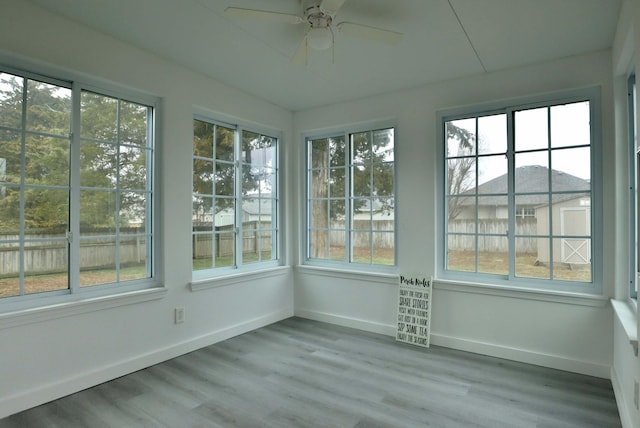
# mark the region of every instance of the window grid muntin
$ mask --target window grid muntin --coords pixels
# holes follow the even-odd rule
[[[21,300],[28,302],[32,293],[24,294],[24,280],[27,275],[24,250],[28,244],[66,242],[67,266],[64,274],[67,284],[66,288],[37,292],[49,296],[62,296],[78,292],[76,270],[78,264],[73,261],[78,258],[79,239],[71,237],[79,237],[79,217],[74,212],[79,206],[79,185],[78,176],[79,154],[78,145],[80,108],[79,110],[81,83],[64,81],[9,67],[3,65],[0,73],[9,74],[22,81],[22,92],[20,128],[1,125],[0,131],[16,132],[20,137],[20,179],[18,183],[2,183],[2,188],[18,190],[20,197],[20,231],[18,239],[1,240],[1,244],[19,244],[19,276],[21,295],[3,298],[3,302],[17,302]],[[58,237],[28,238],[25,229],[26,191],[30,189],[39,190],[67,191],[68,195],[66,205],[68,210],[65,235]],[[68,185],[26,183],[25,176],[27,172],[26,158],[28,154],[26,150],[27,139],[31,136],[54,139],[68,142],[67,154],[69,159],[67,173]],[[68,89],[67,123],[69,128],[64,134],[39,130],[27,129],[26,123],[29,119],[26,111],[29,106],[26,99],[31,81],[52,86],[54,90]],[[141,103],[148,110],[149,116],[153,117],[153,101],[146,100]],[[151,262],[152,252],[148,249],[146,254],[149,261],[147,279],[151,278]],[[151,225],[151,215],[153,211],[150,200],[147,206],[147,223]],[[153,122],[147,122],[147,133],[153,136]],[[149,167],[147,171],[149,192],[152,192]],[[153,164],[152,157],[147,155],[147,163]],[[147,139],[148,147],[152,147],[153,139]],[[150,238],[147,245],[151,248]],[[138,288],[143,285],[138,281]],[[93,287],[99,289],[103,287]]]
[[[598,125],[593,125],[599,111],[598,101],[600,97],[591,89],[589,95],[567,95],[565,99],[550,102],[544,100],[515,107],[501,107],[479,113],[475,112],[442,116],[442,125],[444,169],[446,172],[448,160],[475,157],[470,155],[452,156],[447,155],[447,124],[452,121],[468,119],[477,119],[498,113],[507,113],[507,130],[509,149],[507,154],[509,171],[515,170],[514,141],[514,127],[513,112],[541,107],[549,109],[554,106],[584,102],[589,103],[590,137],[590,144],[579,144],[557,147],[551,147],[550,136],[547,145],[553,150],[561,150],[574,148],[589,147],[590,151],[591,184],[588,191],[553,191],[550,186],[549,197],[550,201],[552,196],[562,194],[577,194],[588,193],[591,201],[589,207],[594,207],[594,186],[600,187],[595,178],[600,168],[595,161],[597,172],[594,168],[594,159],[593,155],[595,136],[599,131]],[[445,272],[453,272],[456,276],[469,280],[474,277],[462,271],[453,271],[448,269],[449,263],[449,256],[448,252],[450,236],[477,236],[477,222],[475,232],[463,233],[450,233],[448,226],[449,200],[463,193],[449,193],[447,186],[447,174],[443,173],[442,186],[445,202],[443,209],[443,250],[442,265]],[[600,239],[595,225],[599,223],[595,210],[591,210],[590,220],[591,228],[591,235],[566,235],[551,233],[548,236],[549,241],[559,238],[589,238],[590,247],[594,245],[594,240]],[[591,282],[566,281],[561,279],[553,279],[553,282],[560,282],[571,287],[575,285],[582,287],[586,285],[593,285],[599,275],[599,266],[594,266],[592,254],[591,259]],[[510,275],[504,279],[511,280],[516,279],[523,284],[532,284],[535,289],[537,285],[544,287],[537,278],[515,278],[512,274],[515,270],[515,255],[510,257],[509,266]],[[515,198],[513,176],[509,181],[509,207],[512,212],[510,216],[509,231],[516,230],[514,226],[515,218],[513,214],[515,207],[511,199]],[[509,233],[509,248],[515,248],[516,233]],[[521,150],[517,153],[546,151],[538,149]],[[477,155],[479,144],[475,144],[476,159],[483,155]],[[518,196],[536,193],[520,192]],[[540,238],[548,238],[545,236],[531,235]],[[550,149],[547,157],[552,158]],[[475,219],[478,219],[477,205]],[[476,270],[478,258],[476,249]],[[521,238],[529,235],[516,235]],[[481,274],[490,277],[495,275]],[[548,174],[551,176],[551,166]]]
[[[639,196],[640,182],[639,168],[640,164],[640,148],[637,137],[637,100],[636,77],[634,72],[628,78],[627,85],[628,103],[628,118],[629,190],[629,207],[630,211],[629,220],[629,234],[630,238],[629,247],[629,297],[632,299],[637,299],[637,289],[640,278],[640,228],[638,222],[640,218],[640,200]]]
[[[306,146],[307,182],[306,193],[307,197],[306,212],[306,235],[307,243],[305,251],[306,260],[325,264],[340,263],[360,264],[369,266],[386,267],[397,265],[396,247],[395,184],[395,126],[374,127],[364,130],[347,131],[340,133],[327,134],[323,136],[310,136],[305,138]],[[375,164],[393,165],[392,179],[393,183],[391,194],[383,197],[392,201],[394,214],[392,230],[375,231],[373,227],[373,213],[371,203],[375,198],[373,194],[365,195],[355,195],[354,186],[355,178],[354,169],[358,166],[366,166],[370,167],[368,182],[373,187]],[[324,183],[327,189],[327,196],[323,198],[316,197],[313,193],[313,173],[324,169],[344,169],[345,196],[333,197],[328,180]],[[327,168],[314,167],[312,160],[314,142],[328,139],[342,139],[344,146],[344,162],[336,166],[330,158]],[[374,132],[391,132],[392,145],[391,152],[393,159],[375,163],[373,154]],[[393,247],[393,264],[374,263],[375,237],[377,235],[392,235]],[[355,229],[355,204],[357,200],[369,200],[369,226],[364,229]],[[355,161],[353,139],[356,134],[368,134],[368,151],[370,155],[366,161]],[[367,233],[369,242],[368,262],[355,261],[354,243],[356,242],[355,236],[362,233]],[[332,201],[338,201],[344,204],[345,227],[341,229],[336,229],[331,225],[330,208]],[[313,215],[313,204],[318,201],[326,201],[328,224],[327,228],[314,226]],[[332,232],[344,235],[344,242],[345,254],[339,261],[331,253]],[[311,250],[316,244],[312,235],[318,232],[326,232],[325,257],[314,257]]]
[[[198,160],[212,161],[213,165],[213,194],[210,195],[193,191],[192,200],[196,198],[207,198],[212,199],[211,210],[211,229],[206,231],[196,231],[192,226],[192,239],[210,234],[213,238],[211,250],[211,266],[200,269],[191,268],[194,278],[201,279],[250,265],[257,265],[264,266],[278,263],[279,257],[279,175],[279,138],[238,125],[217,121],[201,115],[194,115],[194,123],[199,122],[213,126],[212,157],[196,155],[194,145],[193,164]],[[260,229],[260,231],[268,231],[271,235],[271,258],[267,260],[260,255],[257,262],[245,263],[243,259],[243,244],[245,232],[254,230],[244,228],[242,216],[242,202],[246,199],[252,199],[252,196],[243,196],[243,167],[249,165],[242,160],[242,136],[244,132],[273,140],[274,151],[273,158],[275,165],[269,169],[273,172],[274,180],[272,198],[257,197],[253,198],[262,200],[269,199],[272,205],[271,210],[272,221],[270,229]],[[222,195],[216,194],[215,176],[218,164],[229,166],[233,169],[233,195]],[[216,200],[222,200],[231,201],[233,223],[230,230],[216,231],[215,219],[216,211]],[[231,265],[224,265],[216,266],[216,238],[232,234],[233,261]],[[233,159],[219,159],[217,154],[218,146],[216,137],[217,133],[217,126],[233,131]],[[192,225],[195,218],[195,214],[192,208]],[[256,240],[261,241],[262,237],[256,236]]]
[[[108,198],[113,198],[115,205],[113,209],[114,219],[113,232],[86,236],[80,227],[77,231],[78,240],[78,257],[76,261],[78,272],[78,286],[96,288],[144,279],[152,278],[153,240],[152,206],[153,200],[153,157],[154,151],[153,144],[155,122],[152,106],[134,101],[115,95],[109,95],[93,89],[78,88],[78,124],[76,130],[78,137],[77,143],[78,149],[78,191],[80,200],[83,191],[104,192],[109,194]],[[80,158],[84,144],[98,144],[111,147],[115,154],[115,167],[114,180],[109,187],[99,186],[89,186],[82,183]],[[82,243],[86,244],[108,239],[114,239],[114,281],[82,284]],[[81,97],[85,94],[90,97],[107,99],[115,103],[116,111],[114,140],[84,136],[82,127],[84,115],[87,111]],[[121,247],[123,236],[130,239],[135,238],[137,243],[139,238],[144,238],[145,242],[144,269],[144,277],[138,277],[131,279],[121,279],[122,260],[121,253]],[[146,110],[145,119],[145,140],[143,145],[122,142],[122,103],[135,104]],[[141,151],[145,157],[144,163],[145,167],[144,188],[122,188],[121,166],[123,149],[129,148]],[[122,207],[121,203],[123,197],[127,192],[144,195],[144,211],[145,217],[142,232],[126,233],[121,232]],[[78,204],[78,223],[80,223],[82,213],[80,204]]]

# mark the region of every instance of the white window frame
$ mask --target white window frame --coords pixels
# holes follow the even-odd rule
[[[640,200],[638,192],[640,188],[640,177],[639,173],[640,161],[640,146],[638,145],[637,130],[637,99],[636,76],[633,72],[628,78],[627,83],[628,105],[628,148],[629,170],[629,234],[630,238],[629,249],[629,297],[637,301],[637,290],[640,279],[640,264],[638,259],[640,256],[639,241],[640,226],[638,223],[639,218]]]
[[[37,319],[49,319],[59,312],[71,313],[82,313],[95,307],[109,307],[130,302],[140,302],[164,296],[161,273],[157,266],[157,261],[160,254],[161,244],[159,237],[159,210],[155,197],[160,187],[156,168],[158,124],[156,118],[158,114],[159,102],[158,98],[105,82],[92,83],[90,78],[71,72],[33,64],[23,61],[25,65],[20,68],[8,64],[14,59],[10,57],[4,63],[4,57],[0,67],[0,71],[21,77],[71,89],[71,120],[69,134],[70,148],[69,171],[70,176],[69,191],[69,227],[67,239],[69,243],[68,256],[68,288],[64,289],[0,298],[0,320],[17,325]],[[80,217],[80,133],[81,95],[84,91],[115,99],[151,107],[147,125],[148,150],[146,191],[149,199],[146,210],[145,222],[146,250],[146,278],[119,281],[85,286],[80,286]],[[24,225],[21,224],[20,241],[24,240]],[[24,312],[32,309],[46,309],[46,312]],[[42,72],[29,71],[31,67],[42,68]],[[24,268],[22,264],[20,276],[24,276]],[[116,240],[120,234],[116,231]],[[115,272],[119,272],[118,265]]]
[[[213,267],[208,269],[194,270],[192,265],[192,276],[191,289],[195,290],[212,286],[208,281],[227,277],[232,277],[236,275],[277,268],[282,265],[281,239],[282,231],[281,223],[280,170],[281,156],[280,152],[281,140],[281,132],[265,128],[261,126],[234,120],[230,118],[217,119],[205,113],[197,113],[193,115],[192,124],[196,121],[200,121],[234,130],[234,194],[233,198],[235,202],[233,236],[234,244],[234,264],[230,266]],[[241,160],[242,142],[242,135],[245,131],[262,135],[276,140],[275,191],[275,196],[271,198],[272,204],[271,208],[272,218],[276,217],[271,226],[272,240],[272,252],[276,254],[275,258],[246,264],[242,261],[243,251],[243,243],[242,210],[237,208],[242,206],[242,168],[243,164]],[[194,138],[192,138],[192,169],[193,162],[197,157],[194,153],[193,142]],[[193,208],[192,211],[192,226],[191,233],[192,241],[196,234],[193,229]],[[192,195],[195,196],[194,190],[192,187]],[[191,172],[192,178],[194,173],[193,168]]]
[[[572,90],[550,95],[533,96],[523,99],[445,110],[437,113],[437,139],[438,155],[437,170],[438,200],[439,208],[437,212],[438,221],[437,240],[437,275],[439,279],[449,282],[482,286],[511,288],[558,293],[575,293],[595,295],[601,295],[603,282],[602,249],[602,213],[601,120],[601,98],[599,86],[585,89]],[[515,111],[526,109],[557,105],[582,101],[590,101],[591,139],[591,200],[592,210],[591,219],[592,279],[591,283],[557,280],[550,280],[519,277],[515,277],[515,255],[510,253],[509,274],[505,275],[451,271],[447,269],[447,235],[446,168],[444,164],[446,157],[446,137],[445,122],[452,120],[484,116],[502,113],[507,113],[509,150],[508,157],[510,181],[514,170],[512,146],[514,132],[512,118]],[[514,245],[515,216],[511,215],[508,236],[510,247]],[[515,209],[514,193],[510,185],[508,197],[511,210]]]
[[[303,133],[305,186],[304,191],[304,240],[303,255],[304,265],[312,267],[321,267],[339,270],[347,268],[351,271],[371,272],[383,274],[396,273],[398,264],[397,237],[398,233],[397,174],[396,154],[398,137],[398,129],[395,121],[387,120],[329,130],[317,133],[313,132]],[[394,187],[393,191],[394,205],[394,224],[393,229],[394,265],[386,265],[352,261],[352,236],[354,232],[354,219],[351,201],[354,199],[353,190],[353,175],[351,161],[351,135],[366,132],[370,132],[384,129],[394,129]],[[342,136],[345,142],[345,206],[345,260],[335,260],[311,258],[311,214],[309,206],[310,202],[310,154],[309,150],[310,142],[314,140],[322,139]]]

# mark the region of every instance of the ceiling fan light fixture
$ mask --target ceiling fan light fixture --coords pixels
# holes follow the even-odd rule
[[[308,46],[315,50],[325,50],[331,47],[333,43],[333,36],[330,29],[327,27],[321,27],[317,28],[311,28],[307,35]]]

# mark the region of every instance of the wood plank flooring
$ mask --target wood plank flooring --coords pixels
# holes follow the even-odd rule
[[[611,383],[605,380],[432,346],[425,349],[395,342],[393,338],[299,318],[291,318],[49,403],[0,420],[0,428],[59,427],[279,427],[519,427],[607,428],[621,426]]]

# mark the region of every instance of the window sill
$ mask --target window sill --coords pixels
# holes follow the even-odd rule
[[[307,274],[332,277],[333,278],[337,278],[362,281],[364,279],[368,283],[381,283],[381,284],[397,286],[399,282],[398,274],[392,273],[350,270],[306,265],[300,265],[295,268],[296,272]]]
[[[151,288],[121,293],[112,295],[88,298],[55,304],[13,311],[0,314],[0,330],[27,324],[43,322],[55,319],[123,306],[161,299],[166,295],[167,289],[161,286]]]
[[[285,265],[273,268],[237,273],[230,275],[222,276],[218,277],[192,281],[189,285],[191,291],[194,292],[214,288],[228,286],[239,283],[251,282],[256,280],[270,277],[283,276],[287,274],[291,269]]]
[[[458,292],[472,293],[514,298],[534,300],[585,306],[598,307],[603,307],[607,304],[608,298],[588,294],[578,293],[572,293],[530,289],[492,285],[439,279],[441,280],[434,280],[434,289]]]
[[[633,348],[635,356],[638,356],[638,346],[637,323],[637,314],[633,309],[630,304],[619,300],[611,299],[611,304],[628,338],[630,344]]]

